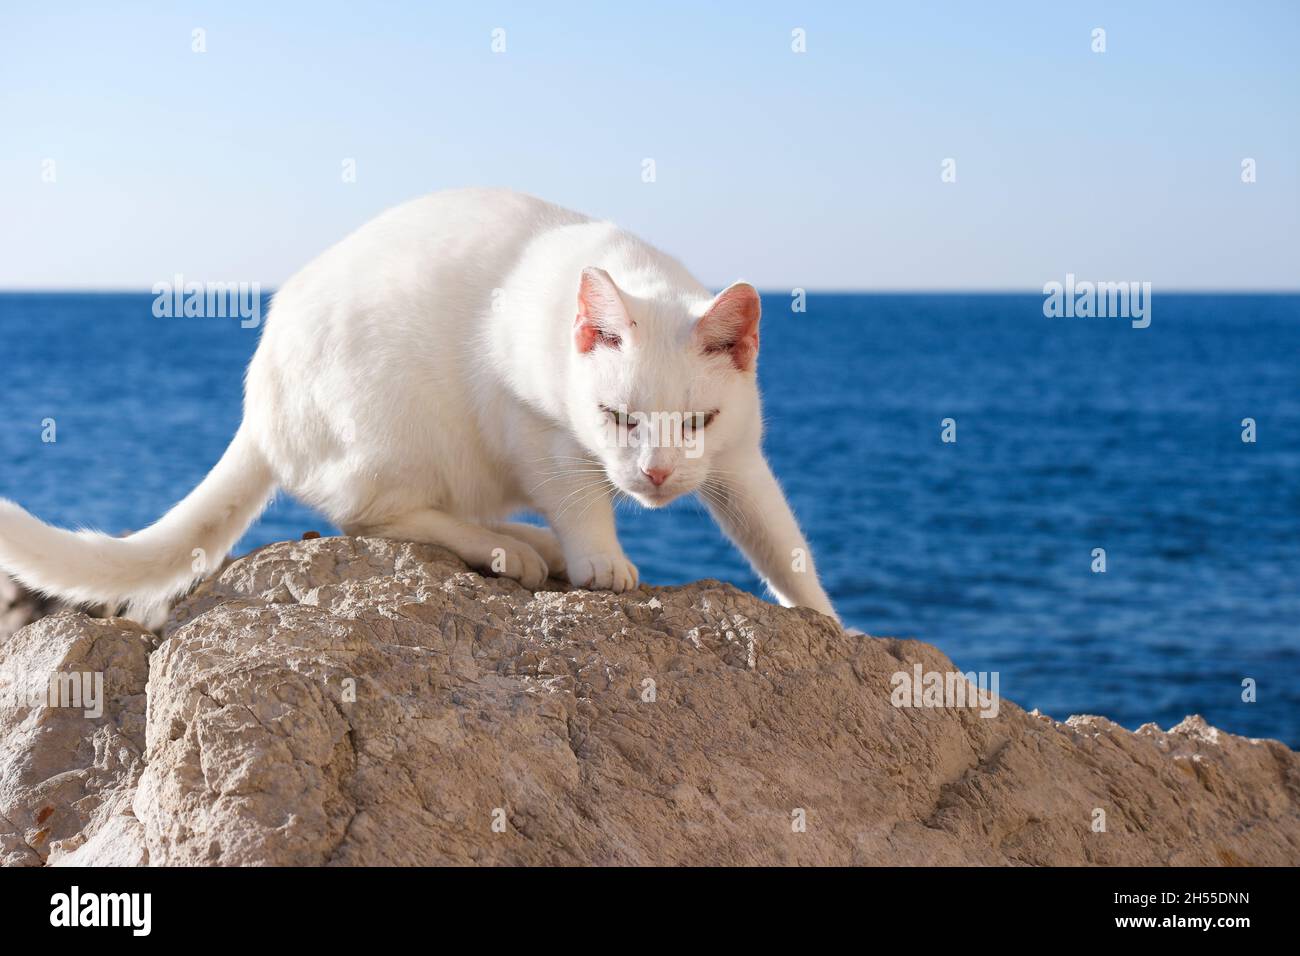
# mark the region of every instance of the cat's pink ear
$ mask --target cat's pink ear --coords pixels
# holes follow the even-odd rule
[[[599,345],[619,349],[635,324],[629,317],[625,304],[614,281],[605,270],[589,266],[582,271],[579,290],[577,313],[574,328],[574,342],[579,353],[589,353]]]
[[[738,282],[731,285],[716,297],[703,317],[698,320],[694,332],[696,341],[706,354],[728,353],[735,368],[741,371],[749,371],[754,367],[759,347],[759,323],[761,315],[761,303],[759,295],[751,284]]]

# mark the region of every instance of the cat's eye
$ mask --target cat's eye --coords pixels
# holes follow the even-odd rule
[[[684,430],[691,431],[697,428],[706,428],[716,417],[719,411],[715,410],[707,413],[694,413],[686,416],[683,423]]]
[[[606,406],[601,406],[602,411],[614,421],[620,428],[635,429],[637,424],[636,419],[626,412],[610,408]]]

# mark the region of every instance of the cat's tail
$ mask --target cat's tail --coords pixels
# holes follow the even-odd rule
[[[69,531],[46,525],[9,500],[0,499],[0,567],[29,589],[76,603],[107,604],[113,612],[125,603],[128,617],[155,623],[170,601],[186,590],[195,580],[217,568],[242,534],[266,507],[275,489],[274,475],[246,429],[242,426],[219,462],[191,493],[149,528],[121,538],[89,530]]]

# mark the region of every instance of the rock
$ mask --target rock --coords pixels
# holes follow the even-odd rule
[[[715,581],[615,595],[555,587],[532,595],[513,581],[480,577],[440,548],[337,536],[272,545],[231,564],[175,609],[147,665],[148,714],[142,708],[150,635],[129,622],[62,613],[26,628],[5,645],[4,657],[40,667],[107,667],[105,714],[96,721],[45,710],[2,723],[0,843],[7,862],[148,862],[152,864],[1295,864],[1300,861],[1300,756],[1279,743],[1236,738],[1192,717],[1165,733],[1150,725],[1132,733],[1098,716],[1058,722],[1000,700],[995,718],[972,707],[892,707],[894,673],[956,671],[942,654],[924,643],[847,634],[813,611],[781,609]],[[56,746],[37,742],[48,723]]]
[[[60,862],[133,864],[146,862],[141,829],[130,808],[143,764],[146,716],[145,690],[154,635],[128,620],[100,620],[71,611],[41,618],[9,638],[0,657],[0,861],[10,866]],[[66,678],[52,687],[50,674]]]

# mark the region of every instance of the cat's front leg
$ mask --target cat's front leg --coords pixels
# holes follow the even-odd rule
[[[577,586],[620,593],[638,587],[639,571],[623,552],[617,536],[612,505],[612,495],[607,483],[579,470],[571,476],[552,476],[533,492],[534,505],[543,514],[558,537],[562,549],[568,580]]]
[[[717,522],[748,559],[782,605],[808,607],[839,620],[832,603],[819,582],[810,550],[784,495],[761,451],[753,449],[739,455],[730,456],[718,462],[719,468],[708,478],[702,498]]]

